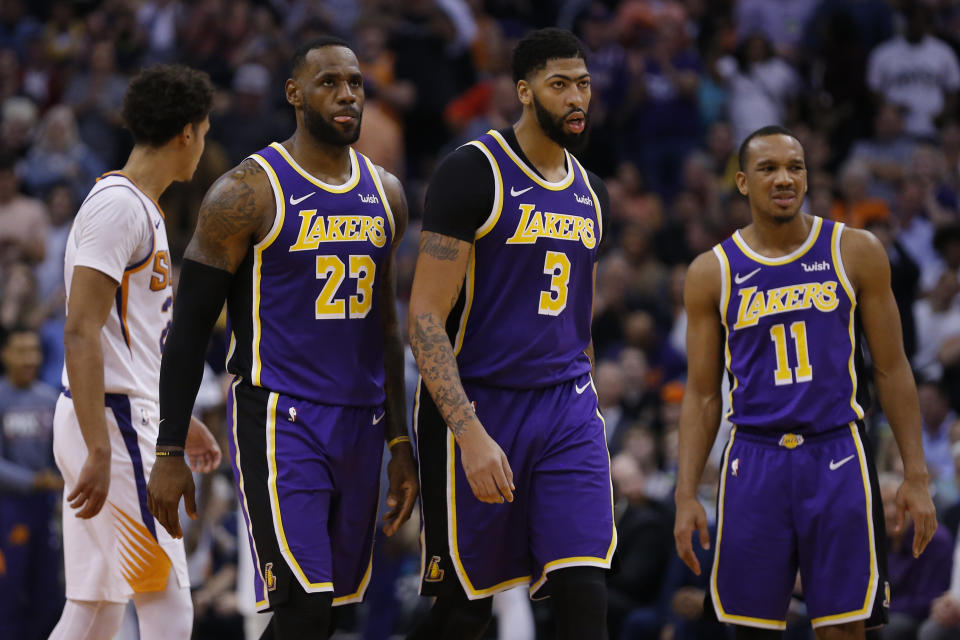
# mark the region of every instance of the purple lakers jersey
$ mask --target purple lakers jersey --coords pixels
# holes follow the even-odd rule
[[[815,217],[808,238],[793,254],[778,258],[763,257],[751,249],[738,232],[714,248],[722,271],[721,317],[726,334],[725,360],[731,388],[727,418],[735,425],[813,433],[844,425],[863,417],[863,410],[857,401],[857,377],[855,369],[856,339],[854,325],[856,298],[844,271],[839,249],[843,225]]]
[[[228,369],[256,386],[320,403],[351,406],[376,405],[384,401],[383,339],[378,300],[383,270],[389,258],[394,231],[394,220],[375,166],[361,154],[350,149],[351,176],[343,185],[331,185],[318,180],[298,165],[282,145],[274,143],[249,157],[262,166],[270,181],[276,201],[275,223],[266,237],[252,248],[237,273],[228,302],[231,337]]]
[[[602,233],[600,204],[591,187],[586,171],[572,155],[566,152],[566,176],[557,183],[544,180],[518,156],[498,132],[491,131],[469,144],[476,146],[490,162],[495,183],[494,205],[488,218],[476,233],[466,275],[464,306],[455,329],[453,342],[461,377],[465,380],[512,388],[538,388],[577,378],[591,369],[584,351],[590,343],[594,264]]]

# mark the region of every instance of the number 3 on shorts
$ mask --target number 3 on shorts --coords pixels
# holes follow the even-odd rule
[[[543,274],[552,276],[549,291],[540,291],[538,314],[543,315],[557,316],[563,311],[567,303],[571,264],[568,258],[563,252],[546,251]]]

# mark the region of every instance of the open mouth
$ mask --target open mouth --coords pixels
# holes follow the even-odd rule
[[[574,113],[565,119],[565,122],[569,129],[574,133],[581,133],[585,127],[585,116],[581,113]]]

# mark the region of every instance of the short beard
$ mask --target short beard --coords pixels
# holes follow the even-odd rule
[[[532,98],[538,123],[547,137],[562,147],[573,153],[578,153],[586,147],[589,135],[589,118],[587,113],[581,109],[573,108],[558,118],[539,103],[534,92]],[[584,118],[584,130],[580,133],[569,133],[564,130],[564,121],[571,115],[578,112],[582,113]]]
[[[344,132],[337,128],[326,120],[319,112],[312,109],[305,101],[303,107],[304,124],[307,130],[314,139],[321,143],[333,146],[349,146],[358,140],[361,128],[362,112],[357,118],[356,126],[352,131]]]

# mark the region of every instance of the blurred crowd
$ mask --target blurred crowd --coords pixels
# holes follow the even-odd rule
[[[619,537],[619,572],[609,579],[612,639],[717,638],[725,634],[702,608],[707,578],[688,572],[672,552],[672,496],[677,457],[677,427],[687,359],[682,291],[689,260],[750,221],[749,206],[735,190],[737,145],[752,130],[771,123],[789,126],[805,147],[809,187],[804,211],[871,230],[887,248],[906,347],[918,380],[927,460],[942,526],[924,556],[912,558],[908,531],[888,539],[892,621],[880,638],[960,638],[960,545],[953,547],[960,521],[960,419],[960,2],[953,0],[106,0],[0,0],[0,331],[4,377],[0,384],[0,592],[0,627],[22,619],[21,638],[46,637],[62,606],[58,520],[60,486],[49,443],[63,357],[63,254],[73,215],[98,175],[121,166],[132,144],[118,117],[128,79],[143,66],[176,61],[207,71],[218,89],[206,150],[193,182],[174,185],[161,199],[174,256],[183,254],[203,194],[215,178],[261,146],[288,137],[296,123],[282,91],[293,47],[311,37],[332,32],[353,44],[365,76],[366,106],[358,149],[402,179],[411,205],[412,223],[399,256],[401,305],[409,294],[423,195],[433,167],[445,153],[489,129],[509,126],[520,114],[508,66],[513,43],[531,28],[554,25],[571,29],[586,42],[592,79],[591,142],[581,161],[604,178],[611,197],[599,270],[594,327],[597,386],[611,454]],[[200,482],[201,517],[187,531],[199,639],[236,638],[256,627],[246,539],[237,537],[237,510],[227,461],[220,473]],[[365,604],[343,613],[340,636],[378,640],[401,634],[426,606],[416,594],[419,561],[415,518],[395,539],[377,541],[374,576]],[[507,593],[497,601],[498,624],[489,637],[525,640],[549,636],[550,614],[520,593]],[[901,465],[885,417],[875,403],[867,418],[890,524]],[[223,439],[225,339],[214,339],[197,411]],[[713,515],[723,429],[701,486],[701,499]],[[790,638],[810,638],[800,584],[791,612]],[[407,386],[415,385],[416,367],[408,357]]]

